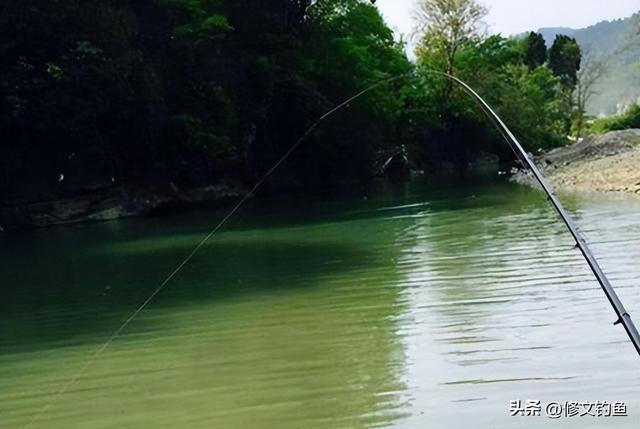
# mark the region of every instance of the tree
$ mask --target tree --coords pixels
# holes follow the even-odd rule
[[[441,122],[439,135],[433,139],[441,142],[447,148],[438,152],[453,156],[455,162],[462,165],[467,163],[467,149],[461,138],[453,136],[457,130],[461,130],[459,114],[460,106],[454,106],[455,102],[452,97],[453,83],[448,79],[438,76],[428,76],[429,71],[435,69],[452,75],[456,74],[456,59],[464,48],[478,45],[486,33],[486,24],[482,21],[489,11],[475,0],[419,0],[414,13],[416,24],[415,34],[421,38],[416,51],[419,68],[426,71],[425,80],[434,89],[429,91],[437,96],[431,102],[435,104]]]
[[[558,78],[546,67],[539,67],[531,71],[525,66],[507,66],[502,72],[502,79],[510,83],[502,87],[498,95],[499,99],[495,107],[516,134],[523,142],[527,150],[547,149],[565,144],[568,128],[570,111],[567,107],[566,97]]]
[[[210,2],[205,2],[201,0],[163,0],[166,8],[170,11],[174,18],[174,20],[179,22],[174,31],[174,36],[187,45],[194,46],[198,45],[203,42],[217,37],[232,30],[225,16],[220,14],[221,6],[218,1]]]
[[[564,35],[557,35],[549,53],[549,66],[555,75],[560,78],[565,85],[571,89],[575,88],[578,81],[577,73],[580,69],[582,56],[580,47],[575,38]]]
[[[548,67],[544,66],[531,69],[523,63],[524,53],[524,45],[518,41],[495,35],[486,39],[478,45],[463,48],[456,61],[457,74],[471,85],[492,105],[523,143],[527,150],[534,151],[540,148],[548,148],[560,145],[566,141],[570,112],[567,102],[566,92],[559,80]],[[478,138],[473,141],[474,146],[484,145],[482,150],[486,152],[499,153],[506,148],[503,141],[496,134],[488,136],[488,142],[483,142]],[[467,119],[486,124],[486,120],[470,99],[468,108],[476,112],[474,117],[468,115]]]
[[[585,55],[585,64],[578,73],[577,77],[577,81],[573,96],[574,107],[575,111],[574,128],[577,140],[581,137],[584,128],[587,106],[590,100],[596,93],[595,86],[604,74],[606,70],[605,62],[595,60],[589,55]]]
[[[415,15],[415,19],[417,23],[416,34],[422,35],[417,51],[419,57],[426,54],[436,55],[444,64],[444,71],[453,75],[455,58],[457,54],[466,44],[480,40],[487,28],[483,21],[488,12],[486,8],[473,0],[419,0]]]
[[[547,47],[543,36],[539,33],[531,32],[525,40],[524,59],[526,65],[532,70],[544,64],[547,60]]]
[[[283,104],[281,117],[290,117],[298,112],[303,114],[302,120],[317,117],[329,108],[357,92],[388,78],[405,74],[411,70],[412,66],[406,57],[403,46],[394,40],[393,33],[386,24],[378,9],[367,0],[323,0],[312,3],[307,10],[306,25],[303,46],[292,53],[300,58],[293,64],[283,64],[283,73],[296,73],[290,81],[307,89],[294,97],[299,101],[306,99],[307,110],[302,109],[292,112],[292,103]],[[378,85],[357,102],[323,125],[317,134],[319,138],[315,145],[307,145],[299,150],[295,176],[301,180],[308,177],[326,184],[334,182],[339,174],[352,176],[359,179],[369,174],[376,154],[393,149],[398,142],[393,135],[403,102],[397,91],[404,81],[397,81],[386,85]],[[275,139],[289,145],[288,139]],[[304,130],[298,130],[297,134],[301,134]]]

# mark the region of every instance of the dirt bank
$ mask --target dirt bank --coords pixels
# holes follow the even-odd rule
[[[589,137],[580,142],[566,147],[555,149],[547,153],[535,157],[535,161],[547,178],[556,189],[597,191],[606,192],[629,192],[640,196],[640,129],[610,132],[601,136]],[[532,184],[532,177],[528,174],[518,173],[512,178],[516,182],[526,184]]]

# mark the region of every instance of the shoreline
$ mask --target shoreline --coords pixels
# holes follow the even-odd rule
[[[38,201],[0,205],[0,233],[11,230],[37,229],[55,226],[108,221],[165,212],[175,212],[195,207],[220,206],[232,199],[241,197],[247,191],[238,184],[224,183],[190,188],[179,188],[172,183],[155,186],[124,186],[99,190],[88,190],[81,194],[61,198],[56,196]],[[602,192],[616,192],[640,196],[640,129],[609,132],[603,135],[587,137],[581,142],[552,150],[534,157],[534,161],[554,189],[561,191]],[[538,187],[530,172],[519,170],[509,180],[522,185]]]
[[[640,129],[629,129],[631,130],[615,131],[598,136],[591,136],[578,143],[568,146],[556,149],[534,157],[534,161],[553,187],[558,190],[608,192],[619,192],[640,196]],[[530,173],[520,170],[511,178],[513,182],[530,186],[535,186],[533,177]]]
[[[164,186],[143,187],[137,186],[125,186],[97,191],[88,191],[82,194],[62,198],[54,197],[40,201],[20,203],[0,206],[0,233],[11,230],[39,229],[56,226],[109,221],[131,217],[149,215],[166,211],[180,211],[196,206],[218,206],[247,192],[239,186],[223,183],[185,189],[180,189],[171,183]]]

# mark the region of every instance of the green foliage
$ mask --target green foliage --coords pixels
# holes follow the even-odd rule
[[[137,37],[140,32],[136,17],[125,2],[113,0],[72,0],[61,2],[43,2],[35,0],[5,0],[0,15],[0,132],[3,136],[0,143],[3,156],[0,160],[0,193],[20,196],[33,189],[41,193],[54,192],[65,186],[94,187],[112,183],[111,178],[140,171],[147,160],[154,159],[160,128],[158,124],[163,107],[158,95],[163,91],[158,82],[157,55],[144,48]],[[166,37],[156,37],[153,32],[144,34],[160,50],[167,48],[161,43]],[[159,21],[153,31],[166,36],[167,28]],[[53,178],[63,170],[67,179],[59,185]],[[156,19],[151,9],[148,17]]]
[[[566,144],[567,127],[569,122],[569,111],[564,91],[559,81],[547,67],[539,67],[530,72],[527,66],[509,66],[502,70],[501,76],[507,84],[501,88],[504,92],[499,93],[499,99],[496,104],[497,109],[513,131],[525,145],[528,150],[547,149]]]
[[[428,161],[449,160],[463,165],[483,152],[498,153],[504,160],[513,156],[494,128],[471,98],[448,81],[430,72],[436,70],[452,73],[469,83],[493,106],[530,151],[557,146],[566,143],[571,111],[567,89],[546,65],[547,55],[545,41],[540,34],[532,33],[523,41],[505,38],[499,35],[484,37],[481,30],[484,10],[472,0],[459,1],[443,0],[424,0],[419,3],[419,29],[423,31],[423,40],[417,51],[419,70],[423,76],[419,90],[425,93],[419,99],[419,103],[433,106],[428,114],[440,120],[422,122],[432,130],[419,132],[419,125],[413,125],[414,140],[421,135],[430,148],[420,150]],[[563,62],[571,61],[572,47],[566,43],[560,56]]]
[[[103,54],[103,50],[101,48],[94,46],[91,42],[86,40],[78,41],[77,47],[75,48],[75,52],[80,55],[83,56],[97,57]]]
[[[189,150],[197,150],[202,151],[214,157],[226,157],[230,155],[233,149],[229,137],[217,134],[207,126],[204,121],[190,114],[185,113],[173,116],[170,120],[171,131],[176,142],[183,144],[182,148]]]
[[[461,71],[488,100],[518,137],[529,151],[561,145],[566,141],[569,109],[565,92],[560,82],[547,67],[542,66],[531,70],[524,57],[517,55],[519,45],[516,41],[494,36],[483,43],[477,51],[478,60],[468,63]]]
[[[404,103],[397,91],[400,81],[379,86],[380,81],[408,73],[412,68],[403,51],[403,46],[397,43],[377,8],[368,1],[350,0],[328,0],[314,3],[307,11],[306,34],[300,46],[275,60],[279,71],[277,80],[288,77],[281,85],[297,87],[298,100],[289,104],[301,105],[296,111],[304,115],[299,121],[308,125],[332,107],[372,85],[378,85],[370,92],[324,124],[318,132],[314,143],[301,149],[298,165],[291,168],[297,180],[328,183],[344,180],[361,180],[370,177],[377,153],[394,149],[399,143],[396,138],[399,118]],[[288,145],[295,137],[291,136],[286,141]],[[284,111],[277,111],[283,115],[292,115]],[[292,110],[290,105],[285,109]]]
[[[487,9],[475,0],[418,0],[416,11],[416,19],[422,38],[417,50],[418,56],[428,56],[432,58],[436,58],[444,63],[446,71],[450,73],[454,71],[454,63],[457,52],[466,45],[475,43],[483,36],[485,26],[482,20],[488,13]]]
[[[626,112],[620,115],[599,119],[593,122],[589,131],[592,134],[602,134],[611,131],[636,128],[640,128],[640,105],[636,104],[629,108]]]
[[[559,78],[555,77],[548,67],[542,65],[530,70],[525,53],[526,45],[517,40],[495,35],[476,43],[465,45],[456,56],[454,66],[458,76],[470,84],[492,105],[519,138],[527,150],[533,151],[565,144],[568,131],[570,108],[566,91]],[[443,137],[448,141],[440,146],[446,145],[460,159],[472,159],[482,152],[496,153],[507,159],[511,156],[507,146],[475,103],[466,93],[456,90],[448,104],[443,102],[437,92],[432,92],[432,99],[423,101],[438,106],[439,116],[450,124],[443,124],[445,135],[448,129],[456,130],[454,134],[457,143],[451,137]],[[443,65],[427,56],[418,58],[425,72]],[[445,83],[438,77],[430,77],[430,85],[444,88]],[[438,152],[446,154],[448,149],[439,148]]]
[[[311,77],[326,89],[328,93],[340,92],[345,95],[367,87],[384,79],[410,71],[411,67],[404,54],[403,47],[394,41],[392,32],[386,25],[378,10],[369,4],[357,1],[334,1],[334,7],[329,9],[326,1],[321,9],[310,9],[310,34],[308,45],[308,56],[312,63]],[[389,88],[381,88],[371,100],[383,112],[388,111],[383,105],[396,99],[395,94],[389,92]]]
[[[220,13],[221,9],[221,5],[218,1],[198,0],[162,0],[166,6],[173,15],[175,20],[178,24],[175,28],[174,33],[176,38],[180,41],[187,44],[196,44],[219,37],[228,32],[233,30],[226,17]]]
[[[546,66],[528,68],[523,43],[499,36],[483,37],[481,19],[486,10],[472,1],[433,0],[428,3],[446,13],[450,5],[456,13],[445,20],[457,30],[447,38],[445,26],[425,18],[431,29],[422,40],[418,79],[407,76],[415,70],[376,7],[368,0],[285,0],[278,2],[247,0],[96,0],[53,2],[30,0],[5,0],[4,14],[0,15],[0,129],[4,156],[0,161],[0,191],[20,194],[22,183],[54,192],[74,182],[78,186],[112,186],[114,177],[120,182],[148,179],[200,183],[225,179],[251,182],[268,170],[319,117],[354,94],[369,88],[367,94],[322,124],[279,171],[277,179],[287,186],[322,186],[369,179],[381,160],[405,145],[416,168],[448,161],[462,166],[482,152],[498,153],[507,161],[512,156],[470,99],[428,69],[453,70],[478,89],[504,116],[530,150],[559,144],[565,134],[566,92]],[[55,179],[62,170],[67,178],[62,185]]]
[[[581,50],[575,38],[563,35],[558,35],[555,40],[549,52],[549,66],[556,76],[560,78],[564,84],[573,89],[579,80],[577,74],[580,69],[582,56]]]
[[[236,153],[231,139],[237,125],[237,120],[232,101],[228,98],[223,89],[218,86],[209,83],[199,87],[197,91],[201,98],[197,101],[202,109],[191,109],[191,113],[180,113],[172,116],[169,121],[169,131],[170,141],[173,147],[169,150],[178,153],[183,150],[201,152],[220,162],[235,157]],[[196,116],[194,110],[199,110],[201,116]]]
[[[54,79],[58,81],[62,80],[64,76],[64,72],[62,68],[59,66],[51,62],[50,62],[46,64],[47,68],[47,73],[51,75]]]
[[[544,38],[540,33],[530,32],[528,36],[524,41],[525,46],[524,51],[524,60],[526,65],[532,70],[546,63],[548,57],[546,44]]]
[[[494,35],[487,38],[475,45],[467,45],[456,58],[456,67],[461,70],[461,73],[478,81],[488,78],[492,78],[493,74],[502,67],[508,65],[518,65],[522,63],[523,59],[522,47],[516,40],[505,38],[499,35]]]

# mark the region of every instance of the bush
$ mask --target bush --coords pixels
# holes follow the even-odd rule
[[[634,128],[640,128],[640,105],[637,104],[632,106],[623,114],[600,119],[594,121],[590,128],[590,134],[602,134],[611,131],[622,130]]]

